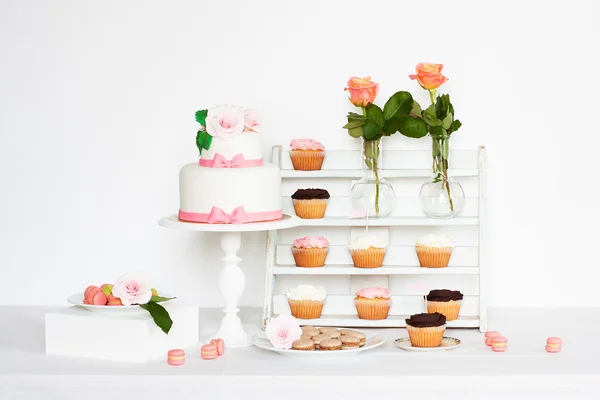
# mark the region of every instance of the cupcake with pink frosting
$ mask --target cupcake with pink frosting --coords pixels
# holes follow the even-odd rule
[[[311,171],[316,170],[320,170],[325,156],[325,149],[323,144],[312,139],[293,139],[290,144],[291,148],[290,153],[290,157],[295,170]]]
[[[324,266],[328,251],[329,242],[326,238],[317,236],[307,236],[295,240],[292,248],[292,252],[297,267],[311,268]]]
[[[364,288],[356,292],[356,296],[354,300],[357,312],[360,319],[369,320],[382,320],[387,318],[391,304],[391,296],[390,292],[387,288],[379,287],[374,287],[372,288]]]

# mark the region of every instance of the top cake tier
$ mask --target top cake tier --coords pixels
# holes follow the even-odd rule
[[[261,136],[259,132],[244,131],[234,136],[230,137],[226,140],[218,137],[214,137],[208,150],[203,150],[200,159],[200,165],[206,167],[220,168],[221,167],[233,167],[237,168],[254,167],[263,165],[262,148]]]

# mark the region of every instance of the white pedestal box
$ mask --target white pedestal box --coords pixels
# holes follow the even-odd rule
[[[169,305],[163,303],[173,321],[173,325],[168,335],[163,332],[154,322],[150,315],[141,314],[131,315],[107,315],[103,313],[96,313],[77,307],[66,308],[55,312],[45,313],[45,328],[46,354],[72,356],[121,361],[136,362],[144,362],[159,358],[166,358],[168,350],[175,348],[188,348],[199,343],[198,306]]]

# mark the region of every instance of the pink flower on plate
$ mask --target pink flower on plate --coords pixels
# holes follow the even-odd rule
[[[262,121],[256,109],[247,109],[243,111],[244,117],[244,131],[257,132],[261,132],[262,128]]]
[[[219,105],[208,110],[206,121],[206,131],[212,136],[221,138],[219,139],[227,140],[242,132],[244,128],[244,115],[240,108],[232,105]]]
[[[149,302],[152,296],[152,288],[147,278],[141,273],[127,273],[120,277],[113,286],[112,291],[113,296],[120,299],[123,305],[126,306],[141,304],[145,304]]]
[[[302,331],[296,318],[291,315],[285,314],[281,314],[276,318],[271,320],[271,321],[266,328],[266,334],[273,347],[280,349],[291,349],[293,341],[300,339]]]

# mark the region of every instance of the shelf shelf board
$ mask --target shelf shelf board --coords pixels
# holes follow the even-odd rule
[[[405,319],[410,317],[397,315],[391,316],[384,320],[365,320],[359,319],[357,315],[323,315],[318,319],[298,319],[298,324],[303,325],[323,326],[358,327],[367,328],[371,327],[392,328],[401,328],[406,327]],[[474,328],[479,327],[479,316],[459,316],[459,319],[447,322],[447,328]]]
[[[281,178],[355,178],[360,179],[363,175],[363,169],[357,169],[324,170],[312,171],[302,171],[283,169],[281,172]],[[398,169],[384,170],[386,169],[380,171],[383,178],[399,178],[422,177],[430,177],[431,173],[431,169]],[[479,175],[479,169],[456,169],[454,170],[449,170],[449,175],[456,177],[475,177]]]
[[[383,266],[379,268],[357,268],[352,265],[329,265],[319,268],[301,268],[294,265],[277,265],[273,267],[273,275],[475,275],[479,274],[479,267],[458,267],[436,268],[424,268],[416,266]]]
[[[450,219],[434,219],[426,217],[392,217],[377,219],[352,219],[345,217],[327,217],[320,219],[300,219],[299,226],[386,226],[476,226],[480,223],[478,217],[458,217]]]

